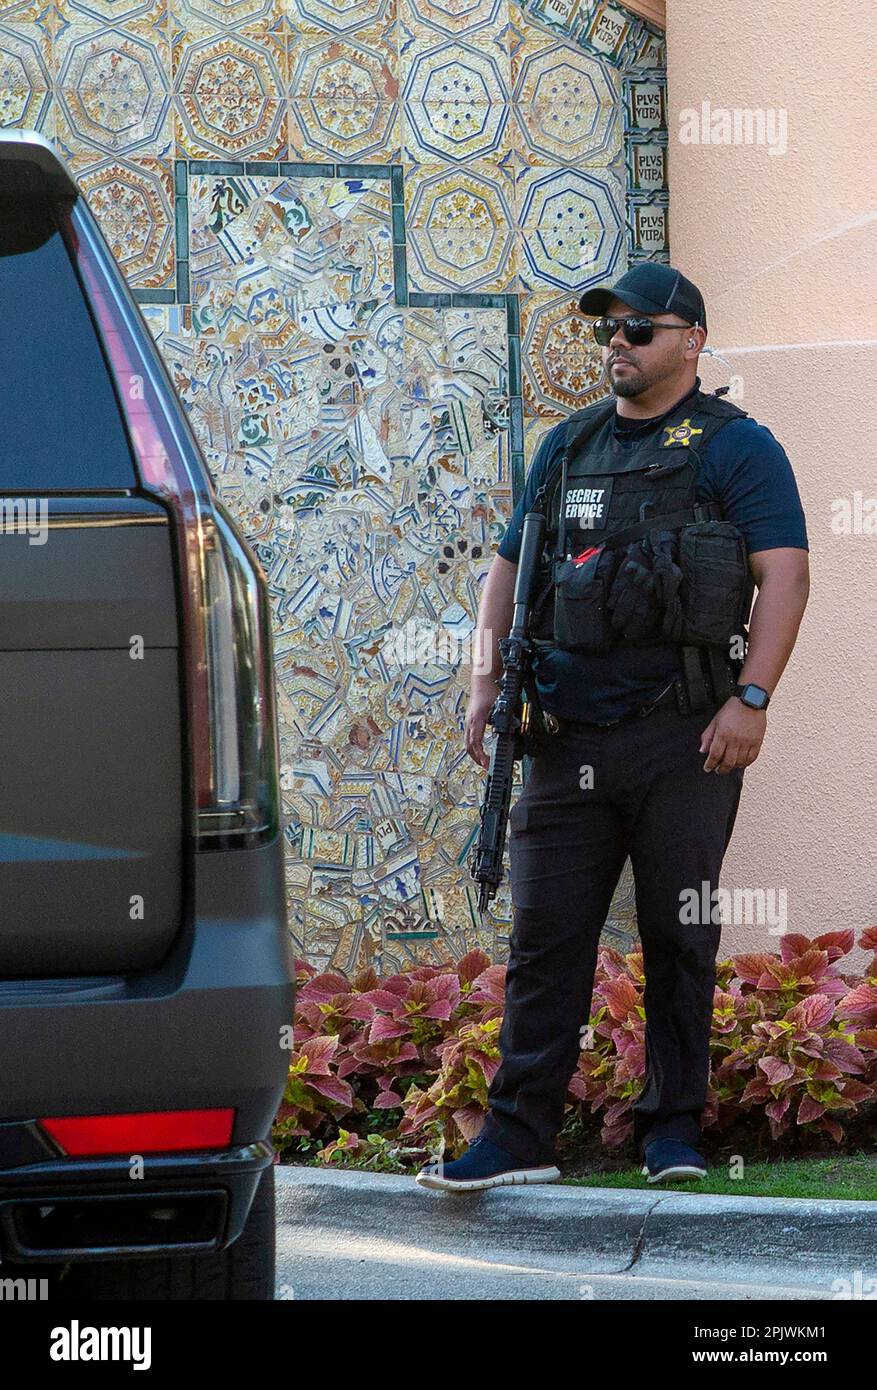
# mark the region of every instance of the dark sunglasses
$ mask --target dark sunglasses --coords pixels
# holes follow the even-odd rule
[[[618,318],[603,316],[593,321],[592,328],[595,340],[601,346],[608,346],[619,328],[623,329],[625,337],[632,346],[648,345],[652,340],[656,329],[689,329],[699,326],[690,324],[676,325],[658,324],[645,317]]]

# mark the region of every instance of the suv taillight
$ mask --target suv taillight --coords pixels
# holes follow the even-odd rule
[[[91,214],[80,199],[63,222],[71,254],[78,269],[115,381],[135,460],[144,488],[164,499],[174,517],[180,579],[190,762],[194,795],[192,832],[198,849],[242,847],[272,839],[279,831],[280,817],[271,634],[265,581],[232,519],[214,495],[193,434],[153,339]]]

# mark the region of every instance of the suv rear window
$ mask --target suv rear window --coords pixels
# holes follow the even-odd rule
[[[108,370],[74,268],[47,202],[0,199],[0,373],[3,427],[0,437],[0,493],[124,490],[138,485]]]

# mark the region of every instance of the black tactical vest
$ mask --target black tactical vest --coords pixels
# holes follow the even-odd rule
[[[672,641],[682,646],[725,647],[726,605],[728,582],[735,583],[735,631],[747,621],[753,592],[742,534],[723,520],[719,503],[696,503],[696,483],[704,448],[721,427],[747,413],[721,397],[698,390],[683,401],[645,438],[623,445],[614,436],[615,397],[601,401],[568,417],[561,465],[545,481],[534,506],[544,510],[549,524],[529,632],[537,641],[586,652],[601,653],[620,645],[646,648]],[[627,631],[612,627],[610,609],[618,590],[619,566],[635,554],[623,578],[656,566],[651,544],[676,576],[675,617],[660,607]],[[649,653],[643,650],[643,675],[649,672]]]

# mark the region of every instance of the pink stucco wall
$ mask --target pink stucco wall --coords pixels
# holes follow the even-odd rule
[[[671,259],[699,284],[706,298],[710,328],[708,341],[728,362],[701,358],[702,378],[709,389],[737,376],[744,395],[737,402],[773,431],[791,458],[806,511],[811,552],[811,596],[798,643],[768,713],[768,734],[760,756],[747,771],[737,825],[723,875],[724,886],[786,888],[789,929],[811,935],[845,926],[861,929],[877,920],[877,534],[837,535],[832,528],[834,500],[877,498],[877,167],[873,145],[877,24],[869,7],[855,0],[824,6],[765,5],[757,0],[715,7],[670,0],[668,7]],[[787,111],[787,151],[771,155],[767,146],[680,143],[680,111],[716,107]],[[722,946],[731,950],[777,949],[778,937],[758,927],[726,927]]]

